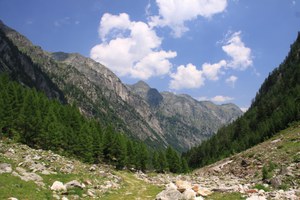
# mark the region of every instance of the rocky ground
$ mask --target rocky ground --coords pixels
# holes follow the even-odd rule
[[[10,141],[0,141],[0,199],[6,199],[12,197],[19,199],[64,199],[99,198],[109,191],[119,189],[122,185],[122,179],[120,176],[114,175],[114,173],[108,166],[92,165],[84,164],[74,159],[69,159],[49,151],[38,150],[32,149],[25,145],[10,143]],[[21,189],[31,183],[35,183],[30,187],[34,187],[34,194],[25,192]],[[10,187],[7,183],[11,183]],[[16,193],[14,195],[14,189]]]
[[[122,171],[116,171],[109,166],[85,164],[75,159],[70,159],[52,152],[32,149],[25,145],[14,143],[10,140],[0,141],[0,199],[98,199],[109,200],[113,199],[128,200],[144,200],[149,199],[165,200],[188,199],[200,200],[205,199],[245,199],[250,200],[281,199],[298,200],[300,196],[300,126],[296,125],[279,133],[273,138],[246,151],[195,171],[189,174],[184,175],[145,173],[139,172],[134,173]]]
[[[296,200],[300,199],[300,126],[296,125],[281,132],[271,139],[248,150],[234,156],[197,170],[190,174],[184,175],[159,174],[154,176],[150,176],[142,173],[135,175],[139,178],[147,182],[162,185],[166,185],[166,189],[155,198],[158,200],[174,199],[222,199],[229,196],[233,193],[238,194],[236,198],[239,199],[255,200],[256,199],[262,200],[267,199],[285,199]],[[213,193],[219,193],[214,197]],[[218,198],[216,196],[222,196]]]

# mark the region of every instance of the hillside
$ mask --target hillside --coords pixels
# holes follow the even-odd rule
[[[293,124],[288,128],[275,134],[275,136],[260,144],[240,153],[199,169],[194,170],[191,174],[181,175],[161,174],[153,177],[145,175],[139,177],[148,183],[152,183],[164,185],[172,182],[174,183],[179,180],[184,181],[186,186],[191,185],[191,186],[198,185],[201,194],[208,193],[212,193],[206,198],[211,200],[220,199],[236,200],[243,199],[276,199],[280,200],[284,199],[297,200],[300,195],[299,185],[300,187],[300,122]],[[165,190],[167,194],[178,193],[167,186]],[[173,198],[165,198],[170,200]]]
[[[221,159],[242,151],[264,141],[272,136],[279,131],[284,129],[289,126],[290,123],[300,120],[300,36],[300,32],[298,36],[291,49],[288,55],[282,64],[271,73],[266,79],[259,90],[249,110],[241,117],[231,124],[220,129],[217,134],[197,147],[192,148],[191,150],[187,152],[186,157],[189,162],[190,166],[195,168],[209,164]]]
[[[89,164],[85,164],[75,159],[71,159],[54,153],[51,151],[35,150],[25,145],[14,143],[10,140],[0,140],[0,198],[5,199],[12,197],[20,199],[28,198],[31,199],[56,199],[64,197],[70,199],[80,198],[89,199],[143,199],[154,199],[163,189],[165,184],[175,183],[179,181],[186,181],[192,185],[200,185],[201,190],[211,194],[207,197],[202,193],[205,199],[217,200],[222,199],[238,200],[258,196],[262,199],[287,199],[296,200],[300,193],[299,187],[300,173],[300,123],[296,123],[289,128],[276,134],[275,136],[264,142],[252,148],[228,158],[185,175],[165,174],[144,174],[140,172],[132,173],[124,171],[114,171],[111,166],[100,164],[95,165]],[[69,185],[67,191],[52,191],[51,187],[55,181],[62,182],[65,186]],[[200,195],[197,199],[201,199]]]
[[[207,139],[217,132],[220,127],[233,121],[244,113],[235,105],[231,104],[217,105],[208,101],[198,101],[187,95],[179,95],[168,92],[163,92],[159,93],[155,88],[152,88],[143,81],[139,81],[138,83],[131,85],[127,85],[133,93],[141,97],[149,104],[152,111],[159,120],[159,122],[164,132],[168,142],[178,150],[185,151]]]

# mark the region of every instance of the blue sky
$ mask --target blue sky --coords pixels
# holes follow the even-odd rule
[[[35,44],[48,51],[77,52],[85,56],[90,57],[104,64],[117,74],[123,82],[131,84],[143,79],[151,86],[163,91],[188,94],[199,100],[211,100],[219,104],[232,102],[243,108],[248,108],[261,84],[271,71],[283,61],[287,54],[300,29],[300,0],[294,0],[140,0],[25,0],[0,0],[0,19],[5,23],[26,36]]]

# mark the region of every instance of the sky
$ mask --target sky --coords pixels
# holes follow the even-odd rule
[[[52,52],[61,51],[71,53],[75,52],[91,58],[103,64],[110,69],[126,84],[133,84],[140,80],[147,82],[151,87],[156,88],[160,91],[167,91],[179,94],[187,94],[198,100],[209,100],[219,104],[234,103],[244,110],[250,106],[251,102],[263,81],[274,68],[278,67],[287,55],[291,45],[295,40],[300,29],[300,0],[174,0],[31,0],[0,0],[0,19],[6,24],[24,35],[36,45],[41,46],[44,50]]]

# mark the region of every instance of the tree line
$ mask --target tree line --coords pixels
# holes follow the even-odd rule
[[[291,47],[291,51],[282,64],[271,73],[269,75],[260,88],[248,111],[241,117],[231,124],[220,129],[213,137],[188,151],[184,155],[188,161],[190,167],[195,168],[203,166],[224,158],[247,149],[271,137],[279,131],[288,127],[290,123],[295,122],[300,120],[300,32],[296,41]]]
[[[0,79],[0,138],[10,138],[17,142],[20,142],[29,145],[30,147],[51,150],[60,154],[71,157],[75,157],[87,163],[104,163],[112,165],[118,169],[122,169],[149,170],[153,170],[159,172],[164,172],[183,173],[188,172],[188,166],[186,160],[179,155],[173,148],[169,147],[167,149],[155,150],[149,148],[143,142],[134,140],[121,133],[117,133],[112,124],[104,128],[96,119],[90,119],[83,116],[75,105],[63,105],[57,100],[49,100],[44,93],[39,92],[35,89],[25,87],[18,83],[11,80],[7,74],[1,74]]]

